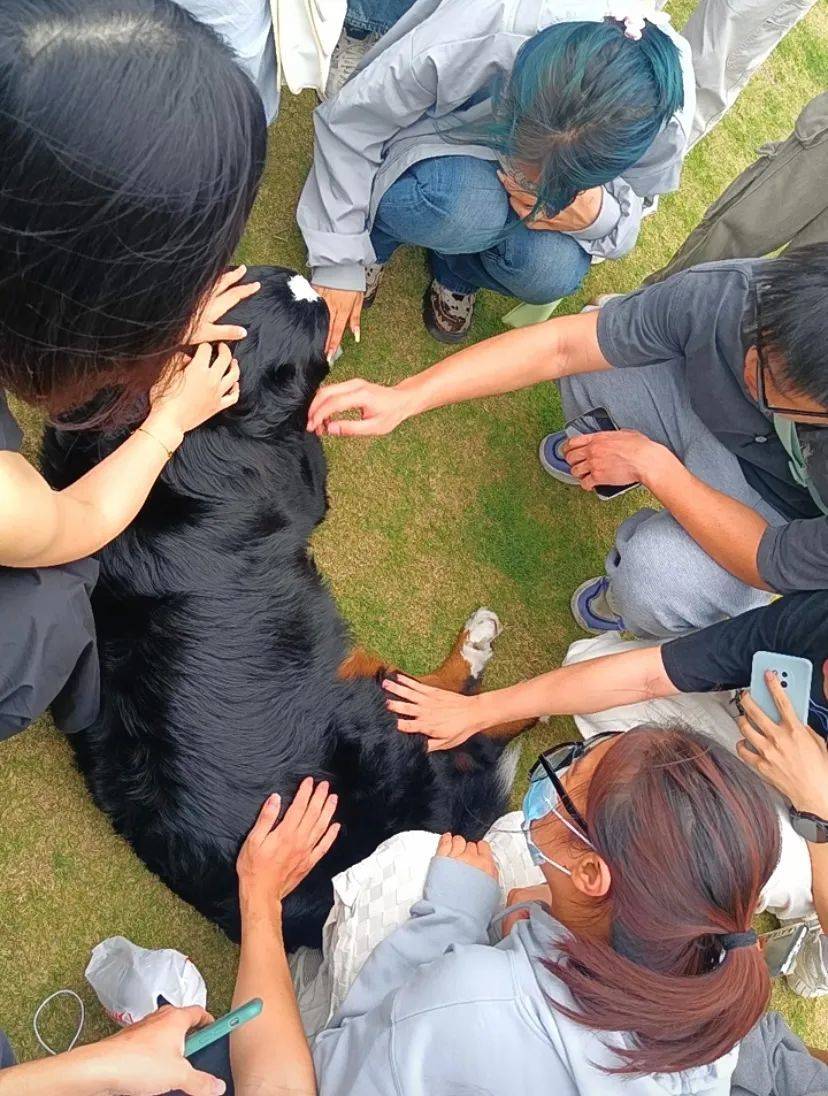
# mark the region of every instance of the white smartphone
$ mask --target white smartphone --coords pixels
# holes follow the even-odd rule
[[[753,655],[750,689],[750,696],[768,718],[777,723],[781,717],[765,682],[765,672],[774,671],[778,676],[781,686],[785,690],[798,717],[802,723],[808,723],[813,667],[809,659],[765,651],[758,651]]]

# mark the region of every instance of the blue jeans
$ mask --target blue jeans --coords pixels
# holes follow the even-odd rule
[[[382,197],[370,238],[379,262],[385,263],[401,243],[428,248],[433,276],[450,291],[467,294],[483,287],[528,303],[543,304],[571,294],[579,287],[590,267],[590,258],[573,238],[555,231],[531,230],[520,223],[510,206],[507,193],[497,177],[497,165],[490,161],[459,155],[433,158],[419,162],[403,174]]]
[[[383,34],[413,6],[414,0],[349,0],[345,22],[346,31],[352,37],[363,38],[370,33]]]

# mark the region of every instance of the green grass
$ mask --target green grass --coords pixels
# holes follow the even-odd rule
[[[505,684],[559,663],[577,633],[568,611],[568,596],[580,579],[599,572],[615,526],[635,503],[628,498],[610,507],[555,485],[541,472],[535,454],[538,437],[561,423],[557,396],[551,387],[432,413],[403,427],[389,439],[329,442],[331,515],[314,543],[316,554],[358,639],[414,672],[432,667],[469,611],[486,604],[498,612],[506,626],[488,677],[491,685]],[[237,951],[218,932],[147,873],[89,802],[64,742],[45,721],[3,746],[0,782],[0,1019],[24,1057],[37,1054],[30,1021],[39,1000],[60,986],[77,989],[90,1007],[85,1039],[105,1034],[110,1027],[82,977],[91,948],[106,935],[124,934],[145,947],[176,947],[192,957],[208,981],[211,1008],[222,1011],[230,1000]],[[802,104],[828,84],[828,9],[823,3],[793,31],[751,83],[736,107],[687,161],[681,192],[664,200],[659,214],[645,223],[638,249],[625,262],[600,265],[565,307],[573,312],[597,292],[633,289],[641,278],[667,260],[716,194],[752,160],[759,144],[787,135]],[[426,277],[422,255],[409,250],[395,256],[377,306],[364,317],[361,347],[348,343],[333,377],[341,380],[356,374],[391,382],[434,363],[444,353],[421,328],[420,300]],[[310,160],[312,96],[286,100],[272,133],[267,175],[240,254],[245,261],[301,266],[305,256],[292,214]],[[828,1005],[797,1000],[779,988],[775,999],[798,1031],[815,1045],[828,1046]],[[497,333],[511,302],[483,293],[472,332],[478,340]],[[559,721],[535,731],[524,743],[525,763],[554,735],[572,728]],[[55,1016],[45,1029],[60,1044],[71,1028],[69,1017]],[[36,445],[38,423],[18,409],[28,426],[30,453]],[[685,0],[673,9],[679,24],[692,4]]]

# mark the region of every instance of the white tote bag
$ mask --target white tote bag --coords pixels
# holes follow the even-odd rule
[[[280,80],[295,95],[307,87],[323,95],[328,76],[332,53],[342,31],[347,8],[347,0],[270,0]]]

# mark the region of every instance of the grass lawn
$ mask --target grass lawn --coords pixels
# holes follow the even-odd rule
[[[556,394],[552,386],[437,412],[407,424],[389,439],[327,443],[331,513],[313,547],[358,640],[414,672],[432,667],[467,614],[481,604],[497,610],[506,626],[488,677],[490,685],[502,685],[558,664],[577,633],[567,608],[570,593],[580,580],[600,572],[615,527],[634,504],[629,497],[608,506],[551,482],[540,470],[535,453],[539,437],[562,423]],[[30,1023],[39,1001],[58,987],[74,987],[88,1003],[86,1041],[111,1030],[83,976],[90,949],[107,935],[122,934],[147,947],[175,947],[191,956],[208,981],[211,1009],[220,1014],[230,1003],[237,951],[217,930],[172,895],[143,868],[90,804],[65,745],[46,720],[2,746],[0,778],[0,1021],[24,1058],[38,1053]],[[639,246],[626,261],[599,266],[565,309],[574,311],[598,292],[629,290],[671,256],[711,200],[751,160],[760,144],[786,136],[803,104],[828,84],[828,7],[820,3],[776,51],[717,130],[688,158],[680,193],[670,196],[644,225]],[[396,255],[376,306],[363,318],[361,347],[348,340],[334,379],[357,375],[389,383],[435,362],[444,352],[421,327],[420,302],[426,278],[422,255],[409,249]],[[303,266],[304,253],[292,212],[311,157],[310,93],[295,100],[286,94],[281,116],[272,130],[268,171],[240,255],[247,262]],[[828,1047],[828,1004],[800,1001],[779,987],[775,1000],[798,1032],[814,1045]],[[479,340],[498,332],[510,302],[486,292],[480,298],[472,335]],[[573,729],[562,720],[539,728],[524,744],[524,765],[555,736]],[[58,1013],[42,1026],[57,1045],[64,1045],[74,1021]],[[27,426],[30,452],[35,452],[38,423],[15,407]],[[674,20],[681,25],[692,3],[673,4]]]

